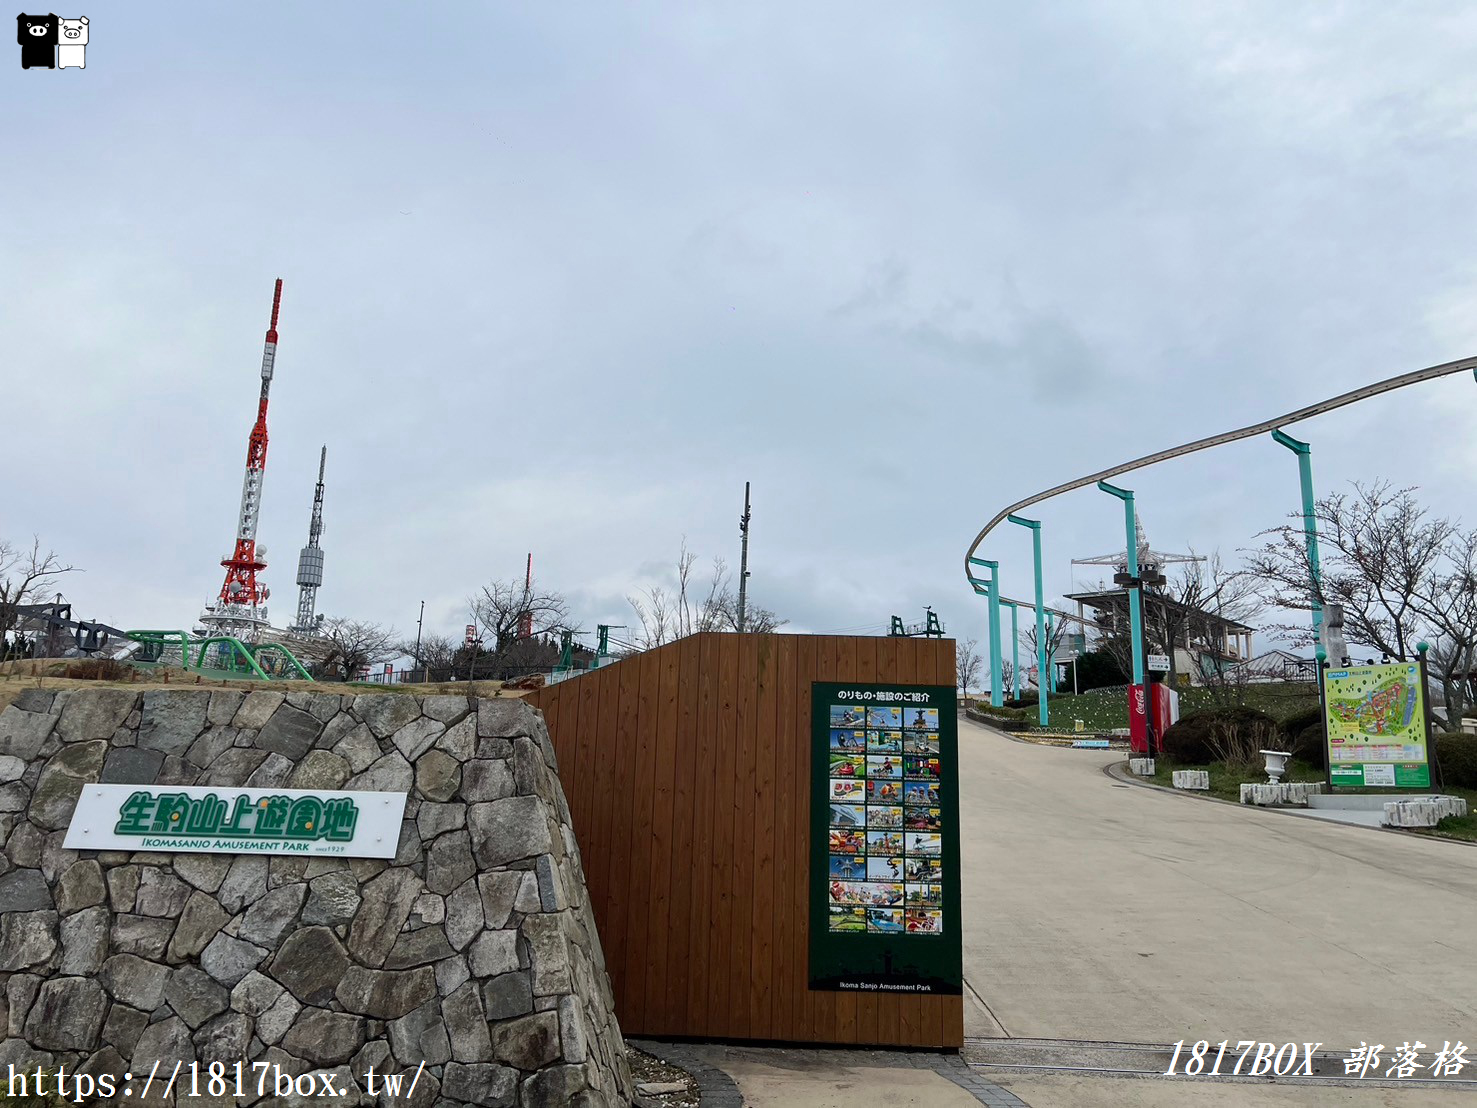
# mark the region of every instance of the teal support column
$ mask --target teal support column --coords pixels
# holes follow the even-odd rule
[[[1057,682],[1057,674],[1054,661],[1049,658],[1049,650],[1044,647],[1042,651],[1042,657],[1047,659],[1049,666],[1049,675],[1047,679],[1048,690],[1050,694],[1054,694],[1058,691]],[[1045,617],[1046,641],[1048,645],[1052,641],[1054,632],[1054,623],[1051,613],[1048,612]]]
[[[1038,681],[1038,722],[1044,728],[1048,723],[1048,683],[1054,680],[1054,667],[1050,665],[1048,653],[1049,633],[1047,626],[1049,618],[1044,609],[1044,595],[1042,565],[1041,522],[1013,515],[1007,517],[1010,522],[1029,528],[1032,532]]]
[[[969,562],[987,568],[990,572],[990,581],[985,585],[988,602],[988,621],[991,661],[991,705],[997,707],[1003,706],[1002,653],[1000,618],[1000,597],[998,579],[999,562],[971,557]]]
[[[1020,668],[1018,626],[1018,605],[1015,601],[1002,600],[1001,603],[1010,607],[1012,635],[1012,699],[1020,700]]]
[[[1139,574],[1134,496],[1132,491],[1119,488],[1104,481],[1098,481],[1097,486],[1100,490],[1118,498],[1123,501],[1125,508],[1127,571],[1130,577],[1137,579]],[[1140,591],[1136,585],[1129,588],[1129,598],[1132,663],[1132,681],[1136,686],[1144,683],[1143,633]]]
[[[1317,535],[1314,494],[1311,467],[1311,444],[1293,438],[1280,430],[1275,430],[1271,433],[1275,441],[1297,454],[1299,467],[1305,538],[1309,566],[1313,625],[1316,641],[1321,643],[1323,618],[1321,586],[1321,571]]]

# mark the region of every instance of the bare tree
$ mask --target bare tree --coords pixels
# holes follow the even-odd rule
[[[1428,668],[1440,680],[1446,714],[1446,725],[1449,730],[1458,730],[1462,719],[1474,698],[1474,677],[1477,673],[1477,529],[1464,532],[1454,528],[1443,548],[1443,564],[1431,577],[1430,586],[1420,597],[1422,611],[1435,635],[1428,657]]]
[[[1247,624],[1262,608],[1259,579],[1246,571],[1228,569],[1217,551],[1204,560],[1184,563],[1160,586],[1143,589],[1140,600],[1145,652],[1167,655],[1170,666],[1168,680],[1172,687],[1178,683],[1177,648],[1195,657],[1197,634],[1215,636],[1219,621]],[[1125,673],[1133,673],[1128,593],[1125,589],[1114,603],[1097,612],[1099,635],[1096,645],[1107,652]],[[1208,670],[1223,671],[1218,659],[1215,665],[1198,667],[1197,677],[1209,681]],[[1223,644],[1212,642],[1206,644],[1217,654]]]
[[[1387,481],[1367,486],[1354,483],[1354,494],[1339,493],[1317,500],[1314,511],[1321,556],[1321,602],[1342,604],[1348,640],[1399,658],[1410,657],[1418,640],[1430,633],[1424,600],[1437,590],[1443,555],[1456,530],[1449,520],[1429,517],[1413,496],[1414,489],[1393,489]],[[1291,514],[1296,521],[1262,532],[1265,544],[1248,559],[1248,570],[1257,578],[1263,595],[1275,608],[1310,613],[1314,599],[1301,513]],[[1278,625],[1275,629],[1287,639],[1309,646],[1315,640],[1309,623]]]
[[[507,667],[525,664],[523,656],[543,652],[543,638],[565,631],[578,632],[571,619],[566,599],[558,592],[540,588],[536,580],[530,585],[515,580],[490,582],[468,601],[477,629],[488,638],[477,652],[477,667],[488,666],[499,672]],[[525,638],[522,634],[525,618],[531,633]]]
[[[983,659],[977,648],[977,640],[972,638],[956,645],[956,685],[967,699],[971,685],[978,682]]]
[[[397,634],[393,628],[385,628],[378,623],[335,618],[324,623],[324,636],[328,644],[328,650],[321,665],[325,673],[335,676],[342,680],[352,680],[365,669],[398,656]]]
[[[1046,634],[1047,660],[1048,668],[1056,664],[1055,660],[1068,636],[1077,624],[1064,618],[1056,618]],[[1022,640],[1029,650],[1033,663],[1039,666],[1039,653],[1037,643],[1037,633],[1035,625],[1028,625],[1021,633]],[[1038,693],[1044,694],[1050,687],[1050,672],[1038,672],[1037,681]]]
[[[423,636],[418,645],[414,639],[405,640],[397,645],[397,653],[413,658],[416,670],[432,680],[443,680],[451,674],[459,647],[449,636],[432,633]]]
[[[51,594],[60,575],[75,571],[75,567],[63,563],[53,551],[42,552],[38,535],[29,546],[0,539],[0,645],[19,622],[18,608],[40,602]]]
[[[738,626],[738,605],[723,558],[714,558],[711,572],[703,583],[695,583],[693,572],[699,557],[688,548],[684,537],[675,566],[675,586],[653,585],[627,598],[639,623],[632,637],[636,646],[644,650],[696,633],[708,631],[736,631]],[[770,633],[786,623],[772,611],[750,602],[745,608],[745,632]]]

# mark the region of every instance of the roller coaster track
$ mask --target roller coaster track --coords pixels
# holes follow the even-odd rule
[[[1160,451],[1056,486],[1018,501],[999,511],[977,535],[965,555],[964,566],[967,580],[978,590],[980,583],[970,571],[970,562],[987,536],[1010,515],[1053,497],[1135,470],[1204,450],[1273,431],[1403,387],[1469,370],[1477,377],[1477,357],[1469,357],[1396,376],[1240,429],[1206,437],[1177,447]],[[1020,601],[1024,606],[1033,607],[1029,601]]]

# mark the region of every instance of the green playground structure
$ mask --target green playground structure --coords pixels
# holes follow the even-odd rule
[[[194,637],[183,631],[136,630],[125,632],[126,637],[143,645],[128,661],[144,669],[162,665],[176,665],[185,670],[215,677],[272,680],[314,680],[295,655],[282,643],[246,644],[231,636]]]

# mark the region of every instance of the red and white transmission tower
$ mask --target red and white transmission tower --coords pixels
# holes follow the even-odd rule
[[[531,638],[533,633],[533,614],[530,607],[531,585],[531,551],[528,555],[525,588],[523,596],[523,608],[519,621],[519,629],[518,636],[521,641]]]
[[[201,622],[218,634],[228,634],[246,641],[254,640],[258,631],[269,624],[265,604],[271,591],[257,581],[257,574],[266,568],[265,547],[258,550],[256,540],[268,443],[267,418],[269,392],[274,369],[282,280],[276,279],[270,325],[266,335],[261,371],[261,387],[256,421],[249,436],[237,536],[233,552],[220,562],[227,572],[217,602],[205,609]]]

